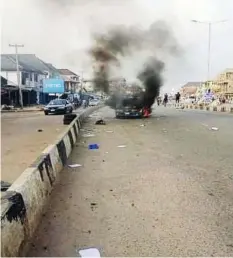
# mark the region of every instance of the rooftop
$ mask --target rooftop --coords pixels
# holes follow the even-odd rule
[[[57,69],[61,75],[65,75],[78,76],[78,75],[68,69]]]
[[[190,82],[186,83],[186,84],[182,86],[182,88],[187,87],[198,87],[204,82]]]

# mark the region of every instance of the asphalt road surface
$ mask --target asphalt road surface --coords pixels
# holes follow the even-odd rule
[[[72,168],[66,167],[62,172],[60,181],[55,188],[51,196],[51,201],[31,245],[28,256],[78,256],[78,250],[91,247],[99,248],[102,257],[107,256],[214,256],[233,256],[233,116],[207,112],[178,110],[161,107],[154,112],[153,117],[143,120],[115,120],[113,111],[107,108],[101,110],[108,125],[93,125],[97,117],[91,117],[84,127],[84,133],[90,132],[96,135],[88,138],[81,137],[69,160],[68,164],[82,164],[80,168]],[[98,143],[101,147],[97,150],[88,150],[88,143]],[[209,130],[212,127],[218,127],[218,131]]]
[[[59,134],[65,129],[66,125],[63,125],[63,115],[53,115],[45,116],[43,112],[24,112],[26,113],[19,112],[15,113],[11,112],[1,114],[1,180],[11,183],[32,163],[48,145],[53,143]],[[78,109],[79,112],[82,109]],[[41,132],[37,131],[41,129]]]

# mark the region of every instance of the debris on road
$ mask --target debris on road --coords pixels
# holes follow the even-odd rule
[[[164,127],[162,131],[165,133],[167,133],[167,131]]]
[[[113,133],[113,131],[109,130],[105,131],[105,132],[109,133]]]
[[[142,124],[141,123],[140,127],[144,127],[146,125]]]
[[[94,149],[99,149],[99,145],[97,144],[89,144],[88,148],[89,150]]]
[[[81,135],[86,138],[89,137],[94,137],[96,135],[92,134],[88,133],[88,134]]]
[[[79,250],[79,255],[82,257],[101,257],[100,254],[99,250],[96,248],[89,248],[87,249]]]
[[[102,119],[98,119],[100,120],[97,120],[95,124],[98,125],[106,125],[106,122]]]
[[[212,127],[211,130],[216,131],[218,131],[220,129],[216,127]]]
[[[83,165],[79,164],[71,164],[69,165],[68,166],[68,167],[73,168],[81,167]]]
[[[118,148],[125,148],[127,146],[125,145],[119,145]]]
[[[41,129],[36,130],[39,132],[43,132],[43,130]]]

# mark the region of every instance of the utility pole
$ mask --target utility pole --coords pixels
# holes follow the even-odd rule
[[[227,22],[227,20],[222,20],[210,22],[208,20],[207,22],[205,21],[191,20],[191,22],[202,24],[204,24],[208,25],[208,64],[207,77],[207,81],[209,81],[210,77],[210,67],[211,59],[210,61],[211,57],[211,39],[212,25],[218,24],[221,23]]]
[[[11,45],[13,44],[9,44],[10,47],[14,47],[15,49],[16,66],[17,72],[17,82],[19,89],[19,100],[21,109],[23,109],[23,99],[21,86],[20,79],[19,65],[18,58],[18,48],[20,47],[24,47],[24,45],[15,44]]]

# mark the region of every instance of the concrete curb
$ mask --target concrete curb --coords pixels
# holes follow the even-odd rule
[[[24,113],[37,112],[41,112],[44,110],[41,108],[39,108],[36,110],[37,109],[33,110],[35,109],[27,110],[28,109],[20,110],[1,110],[1,113]]]
[[[81,126],[86,118],[93,112],[102,107],[101,105],[97,107],[93,107],[86,110],[78,116],[58,138],[55,143],[46,148],[32,165],[26,169],[16,181],[9,187],[7,191],[1,193],[1,257],[12,257],[25,256],[30,241],[38,225],[54,185],[59,177],[59,174],[65,165],[68,158],[77,141]]]
[[[231,107],[232,108],[227,108],[223,106],[212,106],[214,107],[206,106],[194,105],[182,104],[176,105],[178,104],[172,104],[168,106],[173,107],[181,109],[190,109],[201,110],[213,112],[222,112],[229,113],[233,114],[233,108]]]

